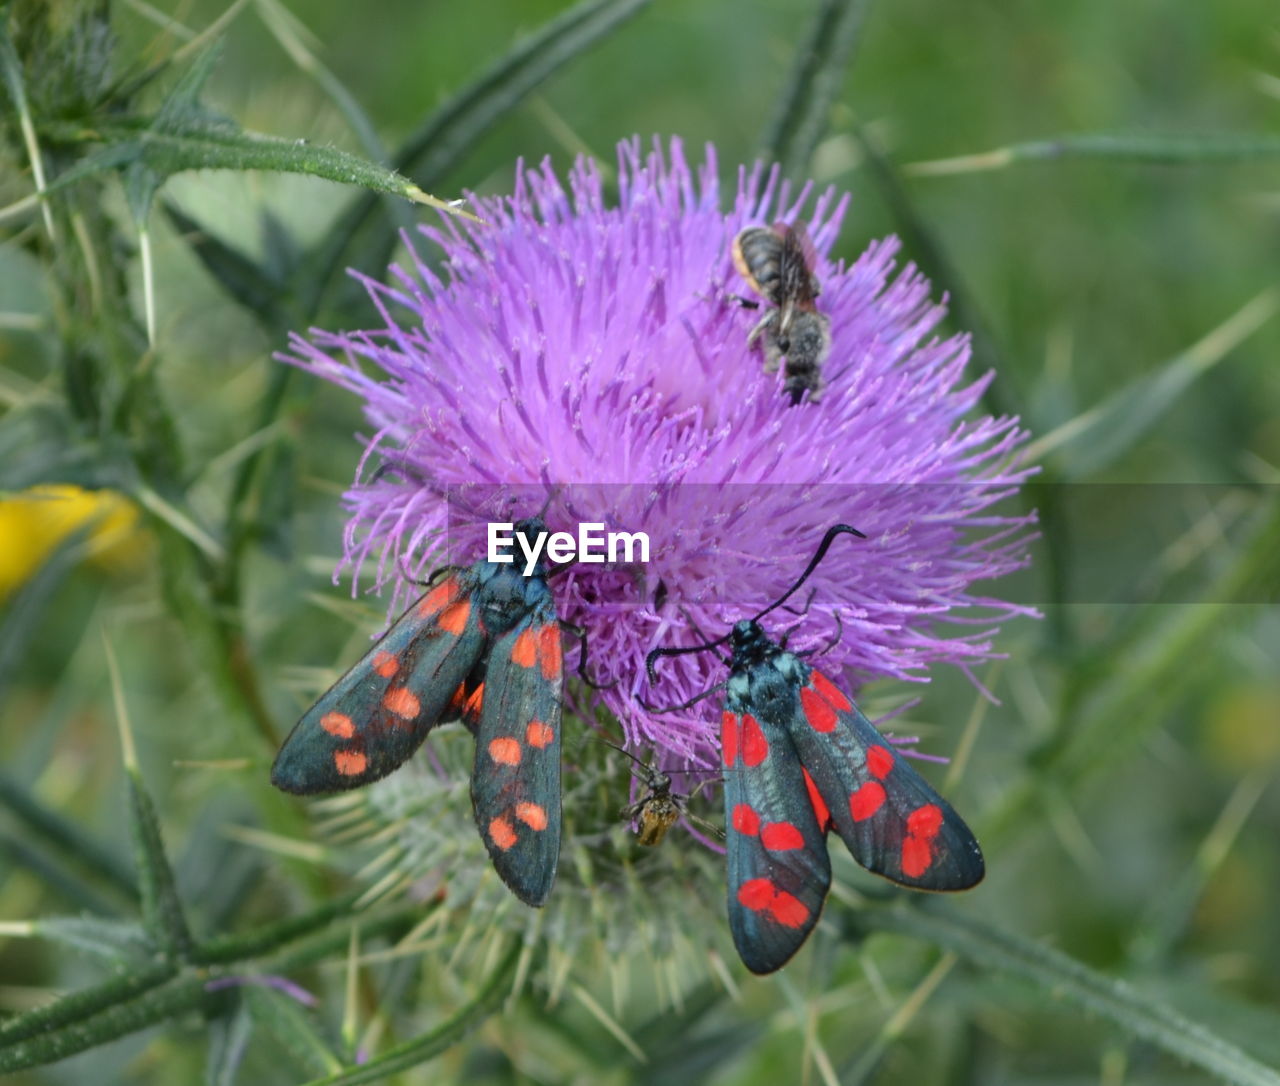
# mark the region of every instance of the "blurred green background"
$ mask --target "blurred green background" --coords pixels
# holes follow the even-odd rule
[[[1008,624],[999,641],[1009,659],[979,674],[1001,701],[987,705],[961,675],[939,671],[922,691],[870,687],[873,708],[924,695],[898,727],[959,758],[948,791],[983,839],[989,878],[956,909],[1061,951],[1188,1015],[1268,1064],[1280,1064],[1280,788],[1280,622],[1276,519],[1280,462],[1280,321],[1276,321],[1280,194],[1280,23],[1273,3],[903,2],[870,6],[807,174],[854,194],[836,252],[852,260],[871,239],[896,231],[978,332],[974,370],[998,369],[989,406],[1019,414],[1038,440],[1046,485],[1025,495],[1047,515],[1035,571],[1016,591],[1046,617]],[[87,483],[84,461],[52,459],[42,417],[65,414],[66,323],[38,256],[39,216],[9,220],[0,262],[0,445],[9,500],[0,505],[0,757],[8,784],[0,817],[0,920],[133,913],[109,869],[129,865],[122,771],[103,630],[117,653],[140,762],[197,929],[290,915],[348,885],[227,836],[229,823],[307,835],[299,806],[264,787],[272,746],[319,686],[314,669],[353,659],[383,611],[327,581],[341,547],[339,494],[353,474],[362,422],[352,397],[299,376],[267,431],[255,426],[288,322],[265,320],[221,290],[166,212],[151,213],[157,348],[148,357],[186,451],[183,516],[218,525],[246,453],[270,449],[236,586],[244,660],[228,659],[217,631],[190,611],[217,605],[158,553],[156,508],[116,522],[113,546],[91,558],[19,490],[36,483]],[[943,958],[925,942],[882,935],[800,957],[779,979],[753,980],[729,958],[733,980],[672,1011],[640,985],[615,1018],[652,1047],[643,1063],[577,1000],[547,1008],[532,997],[398,1082],[517,1082],[1194,1083],[1212,1078],[1027,981],[964,960],[921,989]],[[716,144],[725,182],[757,153],[817,4],[657,0],[531,92],[428,187],[437,195],[508,191],[516,158],[567,165],[581,149],[611,164],[617,139],[654,133]],[[385,148],[397,148],[435,107],[568,4],[544,1],[293,3],[302,43],[365,111]],[[333,98],[282,47],[278,8],[249,2],[232,19],[203,101],[248,129],[366,153]],[[263,238],[263,213],[274,215],[303,254],[358,192],[329,182],[283,174],[203,172],[173,178],[161,199],[254,259],[283,259]],[[1074,523],[1055,487],[1116,483],[1221,485],[1169,492],[1184,525],[1148,557],[1150,578],[1114,600],[1083,588],[1123,550],[1124,508]],[[191,1013],[171,1025],[18,1077],[29,1083],[201,1082],[209,1030]],[[14,1013],[104,976],[104,967],[56,941],[0,937],[0,1009]],[[119,64],[159,59],[227,11],[222,2],[113,5]],[[1052,137],[1121,133],[1120,150],[933,175],[911,165]],[[40,835],[22,796],[99,839],[108,857],[96,867]],[[255,1039],[241,1082],[304,1082],[288,1051]],[[310,319],[329,328],[373,320],[358,294],[336,293]],[[408,998],[385,1013],[397,1038],[430,1029],[435,1011]],[[341,1020],[342,971],[308,975],[330,1030]],[[17,201],[33,187],[22,154],[9,146],[0,203]],[[246,662],[258,678],[259,718],[227,694]],[[1140,139],[1179,138],[1179,162],[1140,161]],[[140,314],[141,274],[135,250],[115,254]],[[387,999],[370,972],[358,1000],[365,1020]],[[116,184],[105,185],[105,212],[133,236]],[[1258,142],[1258,155],[1217,155],[1228,135]],[[656,903],[674,926],[687,921],[679,899]],[[156,10],[181,24],[165,35]]]

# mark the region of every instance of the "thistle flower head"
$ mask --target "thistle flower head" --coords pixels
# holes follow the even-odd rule
[[[364,281],[381,321],[369,330],[294,337],[287,359],[362,396],[372,433],[351,490],[345,559],[358,583],[375,557],[374,588],[395,585],[393,611],[414,590],[402,571],[484,557],[488,521],[543,513],[550,531],[575,531],[583,521],[649,535],[649,563],[575,564],[552,580],[559,616],[587,631],[591,676],[608,687],[594,694],[622,724],[632,744],[654,747],[662,764],[716,764],[714,707],[707,701],[683,713],[650,715],[635,700],[648,690],[642,661],[654,646],[701,643],[769,604],[794,582],[826,528],[840,521],[860,528],[867,540],[841,540],[786,612],[766,620],[773,635],[790,625],[792,647],[826,646],[823,669],[919,680],[935,661],[967,668],[993,655],[988,625],[1022,609],[977,595],[974,585],[1024,565],[1028,519],[996,516],[989,507],[1015,491],[1027,473],[1013,455],[1024,435],[1014,420],[977,413],[987,377],[968,378],[968,339],[931,336],[944,311],[913,267],[895,271],[896,240],[875,241],[851,265],[830,257],[848,197],[791,190],[774,171],[741,169],[727,210],[722,204],[714,150],[693,170],[676,141],[645,153],[636,140],[620,145],[616,203],[593,162],[580,160],[563,182],[548,164],[518,171],[512,196],[475,201],[481,225],[450,218],[422,229],[409,267],[392,266],[388,282]],[[821,403],[784,396],[782,373],[766,373],[759,344],[747,340],[759,318],[735,297],[750,292],[732,264],[732,241],[747,226],[806,219],[831,340]],[[667,660],[651,702],[680,703],[724,678],[710,653]],[[939,624],[957,619],[976,625],[955,633]]]

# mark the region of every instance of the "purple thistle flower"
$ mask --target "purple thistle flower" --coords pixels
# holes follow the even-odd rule
[[[417,593],[401,570],[475,561],[486,553],[486,522],[544,513],[550,531],[574,530],[581,521],[650,536],[649,565],[575,565],[552,579],[559,615],[588,630],[592,677],[617,684],[595,694],[622,723],[631,744],[655,747],[660,764],[719,764],[714,698],[681,714],[649,715],[633,700],[638,692],[663,705],[682,702],[725,677],[712,653],[663,660],[658,689],[647,693],[642,661],[653,647],[699,643],[772,602],[797,578],[827,527],[841,521],[866,532],[867,540],[840,540],[805,588],[808,612],[771,615],[772,633],[792,625],[791,647],[824,646],[823,669],[920,681],[935,661],[968,669],[993,657],[994,623],[1031,609],[974,594],[974,584],[1025,566],[1032,517],[996,516],[989,507],[1015,492],[1032,469],[1017,466],[1016,449],[1026,436],[1015,420],[974,414],[991,374],[966,382],[968,339],[929,337],[945,310],[930,300],[928,283],[911,265],[895,275],[896,239],[874,242],[851,266],[829,258],[849,197],[790,190],[775,171],[741,169],[731,210],[722,210],[713,148],[695,177],[677,140],[644,156],[638,139],[619,145],[618,206],[607,206],[597,167],[580,159],[564,185],[549,165],[517,171],[514,195],[475,201],[483,226],[449,218],[420,232],[446,258],[440,272],[415,252],[411,268],[391,267],[389,285],[361,277],[382,319],[379,329],[294,337],[287,360],[362,396],[373,433],[347,498],[346,558],[356,587],[369,558],[378,557],[373,587],[395,584],[392,612]],[[731,243],[742,227],[807,217],[832,340],[822,403],[793,406],[746,337],[758,317],[733,297],[749,291],[732,266]],[[943,621],[970,624],[967,633],[940,630]]]

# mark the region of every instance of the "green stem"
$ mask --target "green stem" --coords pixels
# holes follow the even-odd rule
[[[312,933],[325,927],[335,920],[351,914],[361,894],[352,892],[296,917],[288,918],[244,935],[221,936],[204,942],[195,948],[191,956],[191,962],[204,965],[229,964],[272,953],[284,944]]]
[[[12,1072],[57,1061],[99,1046],[167,1019],[172,1019],[217,998],[206,989],[207,978],[186,976],[173,979],[134,998],[117,1002],[88,1017],[0,1048],[0,1072]]]
[[[870,0],[821,0],[818,11],[810,24],[804,41],[798,48],[788,80],[762,140],[760,158],[780,163],[786,176],[798,178],[807,173],[813,153],[828,128],[831,106],[839,94],[853,50],[871,5]]]
[[[910,176],[941,176],[1003,169],[1021,163],[1069,158],[1105,158],[1137,163],[1165,165],[1193,164],[1220,161],[1246,161],[1280,156],[1280,138],[1247,134],[1222,134],[1155,136],[1140,134],[1080,134],[1014,144],[988,151],[907,165],[903,171]]]
[[[30,1010],[0,1024],[0,1046],[6,1046],[40,1034],[45,1034],[99,1013],[114,1005],[125,1002],[167,981],[175,975],[177,967],[169,963],[156,963],[129,974],[113,977],[102,983],[61,997],[49,1004]]]

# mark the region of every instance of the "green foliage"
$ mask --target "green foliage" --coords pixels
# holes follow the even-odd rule
[[[32,1083],[559,1082],[1174,1082],[1276,1083],[1280,950],[1275,937],[1280,624],[1280,439],[1274,277],[1277,54],[1262,0],[1207,5],[963,5],[814,0],[802,7],[628,0],[499,0],[490,9],[403,3],[293,5],[318,38],[277,0],[222,6],[13,0],[0,13],[0,489],[60,483],[127,494],[141,513],[119,564],[102,563],[102,516],[81,523],[8,584],[27,539],[0,539],[0,857],[0,1068]],[[610,823],[626,781],[599,751],[583,755],[565,807],[582,846],[562,860],[579,884],[608,888],[529,919],[499,895],[467,913],[395,867],[413,853],[412,820],[356,806],[329,810],[320,829],[266,783],[270,754],[318,680],[288,670],[304,661],[342,661],[377,620],[339,610],[325,581],[340,532],[337,495],[357,456],[355,407],[270,359],[292,329],[358,326],[365,313],[342,268],[379,275],[420,205],[467,214],[437,194],[506,189],[514,160],[588,149],[606,160],[617,138],[656,130],[716,141],[724,167],[764,146],[792,178],[833,182],[856,193],[840,255],[891,229],[949,302],[951,326],[972,332],[976,365],[997,369],[986,407],[1023,416],[1045,474],[1025,498],[1041,510],[1045,538],[1025,595],[1047,618],[1000,634],[1011,661],[989,680],[1004,700],[958,739],[976,695],[956,677],[937,676],[917,717],[946,723],[961,799],[988,851],[989,884],[947,907],[879,893],[849,871],[813,947],[780,977],[757,981],[726,957],[721,891],[681,834],[647,855]],[[1168,488],[1183,525],[1112,598],[1080,588],[1116,564],[1127,522],[1118,508],[1110,540],[1072,514],[1081,489],[1136,480]]]

